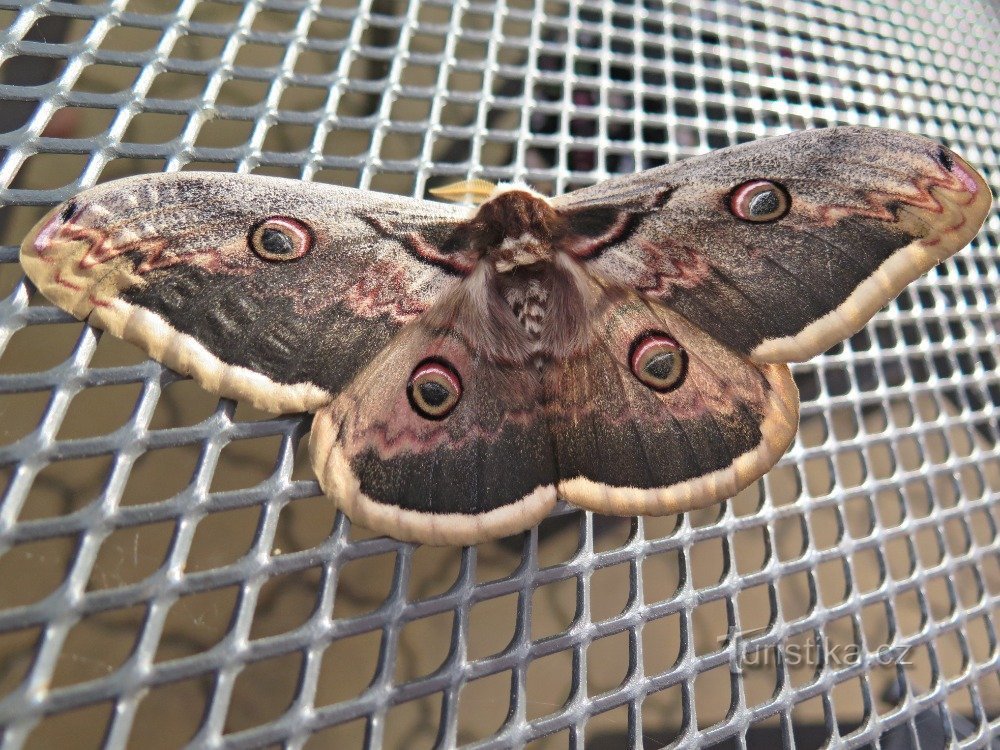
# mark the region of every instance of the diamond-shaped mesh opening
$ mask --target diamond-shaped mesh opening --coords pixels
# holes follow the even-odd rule
[[[350,526],[319,494],[303,450],[308,418],[274,418],[206,393],[123,344],[76,322],[35,294],[16,263],[19,240],[44,210],[84,186],[135,173],[182,169],[243,170],[422,196],[430,186],[467,177],[526,181],[553,192],[789,129],[837,124],[874,124],[918,132],[947,143],[998,184],[999,16],[990,2],[925,0],[774,3],[559,0],[360,0],[0,2],[0,603],[0,720],[3,747],[277,747],[581,747],[840,744],[953,743],[980,747],[998,728],[1000,693],[995,613],[1000,593],[997,294],[1000,289],[1000,218],[994,213],[973,245],[917,282],[849,342],[794,369],[803,397],[801,430],[791,451],[766,478],[724,505],[681,517],[612,520],[562,507],[535,531],[466,550],[405,545]]]

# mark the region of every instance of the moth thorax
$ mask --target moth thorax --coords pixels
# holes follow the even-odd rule
[[[520,267],[524,267],[552,259],[552,244],[542,240],[530,233],[527,232],[518,237],[505,237],[498,248],[490,253],[496,269],[500,273],[508,273]]]
[[[488,243],[487,252],[499,273],[507,273],[517,268],[551,260],[553,253],[553,234],[558,221],[557,215],[544,198],[526,190],[520,189],[507,189],[498,193],[480,207],[476,218],[492,241]]]

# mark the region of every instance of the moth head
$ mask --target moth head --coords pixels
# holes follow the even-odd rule
[[[312,231],[306,224],[294,218],[282,216],[273,216],[262,220],[253,226],[248,236],[248,244],[255,254],[268,261],[291,261],[302,257],[311,249],[314,239]]]
[[[786,189],[778,183],[762,179],[755,179],[743,183],[735,188],[729,195],[729,208],[733,215],[744,221],[756,223],[766,223],[776,221],[785,216],[791,206],[791,199]]]
[[[662,331],[649,331],[638,337],[633,343],[630,350],[629,362],[632,373],[641,382],[654,391],[665,393],[677,388],[683,381],[687,367],[687,354],[677,341]]]
[[[444,419],[457,405],[462,395],[462,384],[458,373],[447,363],[439,359],[431,358],[424,360],[415,367],[408,381],[407,394],[411,407],[418,414],[426,419],[437,420]]]
[[[559,216],[546,199],[529,188],[521,186],[501,185],[479,208],[473,220],[479,228],[478,238],[481,248],[497,265],[498,272],[506,272],[518,267],[550,260],[552,251],[552,241],[560,226]]]

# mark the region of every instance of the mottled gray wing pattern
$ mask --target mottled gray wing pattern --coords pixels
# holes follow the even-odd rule
[[[51,212],[22,244],[22,265],[43,294],[78,317],[138,344],[154,358],[200,382],[206,389],[248,401],[271,412],[311,410],[331,400],[390,340],[402,326],[419,316],[462,275],[443,258],[426,256],[470,213],[466,208],[326,185],[259,176],[192,172],[135,177],[91,188]],[[291,263],[253,251],[249,236],[268,219],[306,250]]]
[[[802,361],[858,331],[870,317],[918,276],[968,243],[980,228],[993,200],[985,181],[958,156],[930,140],[890,130],[844,127],[805,131],[728,148],[676,164],[609,180],[553,199],[552,204],[575,230],[565,246],[595,274],[632,288],[678,312],[720,342],[759,361]],[[791,202],[785,215],[763,222],[740,219],[731,208],[739,188],[755,180],[768,180],[783,188]]]

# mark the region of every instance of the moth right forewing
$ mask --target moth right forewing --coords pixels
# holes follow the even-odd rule
[[[563,247],[597,273],[664,303],[728,346],[759,361],[801,361],[853,334],[911,281],[967,244],[976,235],[993,201],[984,179],[958,156],[926,138],[883,129],[848,127],[804,131],[743,144],[635,175],[623,176],[553,199],[552,204],[580,232],[567,234]]]

